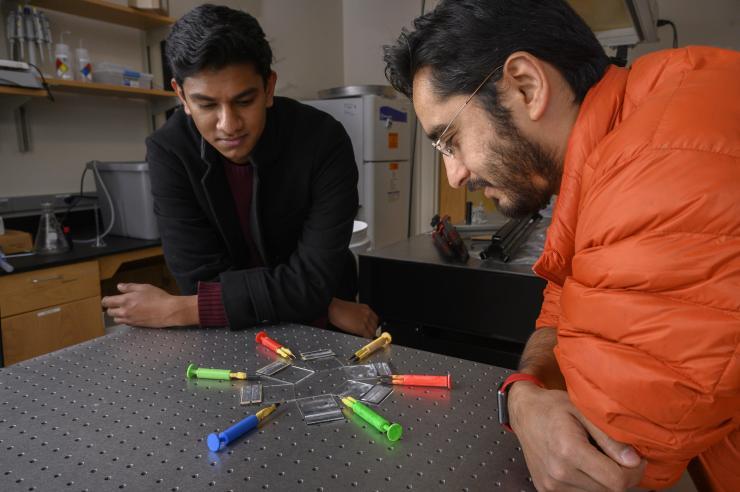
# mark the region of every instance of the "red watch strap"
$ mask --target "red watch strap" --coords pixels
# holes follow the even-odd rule
[[[509,386],[515,382],[522,381],[528,381],[533,383],[541,388],[544,388],[544,384],[535,376],[527,374],[521,373],[515,373],[508,376],[501,386],[499,391],[506,391]]]
[[[514,373],[507,377],[500,386],[497,393],[499,408],[499,421],[504,428],[510,432],[514,432],[510,425],[508,413],[508,388],[514,383],[520,381],[528,381],[544,389],[544,384],[536,377],[532,375],[520,373]]]

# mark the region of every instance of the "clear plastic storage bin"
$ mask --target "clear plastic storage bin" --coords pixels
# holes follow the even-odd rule
[[[147,89],[151,89],[152,85],[153,75],[148,73],[131,70],[121,65],[104,62],[95,64],[93,72],[93,79],[95,82],[102,83]]]
[[[98,200],[100,205],[104,228],[107,229],[111,219],[111,213],[108,199],[100,182],[101,178],[108,191],[115,210],[115,222],[109,234],[144,239],[156,239],[160,237],[153,209],[153,202],[147,162],[105,162],[95,161],[88,164],[88,169],[96,164],[99,174],[99,178],[96,174],[96,185]]]

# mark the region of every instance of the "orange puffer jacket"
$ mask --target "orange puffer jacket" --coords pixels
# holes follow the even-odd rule
[[[574,405],[590,420],[615,440],[633,445],[649,461],[642,487],[664,488],[678,480],[690,459],[716,447],[702,457],[716,488],[740,491],[740,248],[740,52],[701,47],[658,52],[638,59],[630,69],[611,67],[584,100],[568,143],[561,189],[543,253],[533,270],[549,281],[537,327],[557,327],[558,342],[555,353]]]

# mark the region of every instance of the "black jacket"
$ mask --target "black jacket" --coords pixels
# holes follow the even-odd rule
[[[341,124],[325,113],[290,99],[276,97],[272,108],[268,109],[265,129],[251,156],[254,173],[250,229],[265,268],[246,269],[250,258],[223,166],[223,156],[201,137],[191,118],[180,109],[146,141],[154,206],[161,235],[166,262],[176,279],[182,294],[195,294],[198,281],[221,280],[223,301],[230,327],[234,329],[281,321],[308,322],[325,314],[331,298],[353,299],[357,288],[356,268],[349,245],[358,204],[357,184],[358,173],[350,140]]]

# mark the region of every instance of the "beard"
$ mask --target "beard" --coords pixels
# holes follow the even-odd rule
[[[485,187],[494,188],[501,193],[502,199],[492,198],[502,214],[511,218],[521,218],[532,215],[547,206],[552,196],[558,192],[561,174],[560,167],[554,157],[540,145],[523,137],[509,118],[506,118],[496,126],[505,144],[496,146],[491,143],[486,151],[484,168],[485,178],[477,178],[470,181],[468,187],[472,190]]]

